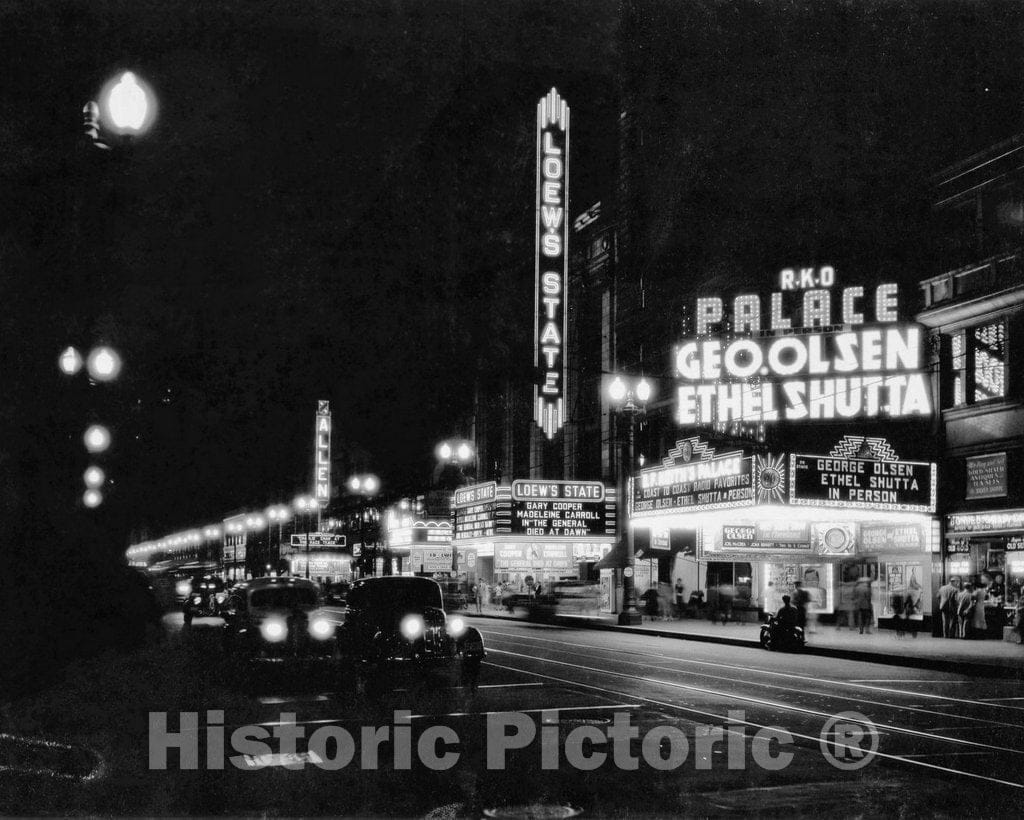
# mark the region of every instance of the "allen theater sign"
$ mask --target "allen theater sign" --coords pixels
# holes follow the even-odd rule
[[[537,169],[535,267],[535,355],[534,418],[549,440],[565,423],[566,377],[567,368],[565,348],[567,326],[568,230],[566,215],[568,202],[569,108],[554,87],[537,105]]]
[[[800,420],[927,416],[932,413],[930,388],[923,364],[923,329],[918,325],[898,321],[898,285],[882,284],[869,293],[861,285],[834,291],[835,270],[828,267],[782,270],[778,290],[765,301],[759,295],[739,295],[733,299],[729,315],[720,296],[697,299],[695,322],[696,337],[676,345],[674,362],[677,379],[677,421],[684,424],[743,421],[754,423]]]

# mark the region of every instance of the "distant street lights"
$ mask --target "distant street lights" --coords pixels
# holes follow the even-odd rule
[[[357,474],[349,477],[346,482],[346,486],[349,492],[360,497],[359,524],[360,544],[365,557],[369,557],[374,562],[370,565],[375,568],[375,553],[371,556],[365,542],[366,505],[367,499],[376,496],[380,489],[380,480],[375,474]]]
[[[619,470],[618,493],[620,513],[617,517],[619,543],[624,546],[626,565],[623,572],[623,607],[618,619],[619,625],[641,624],[642,618],[636,607],[634,575],[635,569],[634,544],[629,536],[627,516],[630,482],[634,466],[635,420],[646,412],[646,405],[652,395],[652,386],[644,377],[636,378],[616,374],[608,385],[607,393],[614,409],[626,420],[627,438],[625,450]]]
[[[311,515],[319,510],[319,505],[317,501],[313,496],[307,495],[299,495],[293,501],[292,506],[295,511],[303,516],[305,529],[305,575],[306,579],[310,579],[310,569],[309,565],[310,557],[310,519]]]
[[[107,427],[99,424],[93,424],[87,428],[83,436],[84,443],[88,452],[93,453],[100,453],[105,451],[109,448],[111,441],[111,436]]]

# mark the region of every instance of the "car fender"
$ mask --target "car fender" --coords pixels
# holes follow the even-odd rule
[[[486,654],[482,636],[477,628],[470,626],[466,630],[456,641],[456,645],[459,653],[468,658],[483,658]]]

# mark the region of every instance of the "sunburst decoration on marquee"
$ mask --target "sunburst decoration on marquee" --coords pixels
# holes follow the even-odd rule
[[[769,455],[755,455],[754,468],[756,503],[784,503],[786,494],[786,480],[785,455]]]

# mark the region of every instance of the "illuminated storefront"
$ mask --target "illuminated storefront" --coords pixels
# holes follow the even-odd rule
[[[408,503],[404,506],[392,506],[385,514],[385,543],[392,558],[400,560],[401,574],[411,574],[452,577],[453,573],[465,573],[464,558],[456,563],[453,570],[452,525],[450,518],[437,518],[425,516],[422,512],[410,509]]]
[[[693,556],[681,549],[674,557],[670,574],[688,590],[703,592],[713,608],[720,593],[741,612],[775,611],[800,582],[819,614],[831,616],[851,605],[853,587],[860,579],[870,579],[875,618],[886,619],[905,606],[921,622],[931,612],[931,590],[940,574],[940,532],[936,517],[937,472],[930,438],[922,434],[933,413],[933,397],[925,354],[926,331],[918,324],[900,320],[898,287],[894,284],[840,286],[833,266],[782,269],[775,293],[700,297],[684,326],[689,332],[673,349],[672,367],[676,382],[675,422],[681,427],[709,431],[703,435],[680,438],[659,464],[639,471],[632,482],[630,520],[635,545],[671,542],[696,545]],[[717,434],[732,444],[716,444]]]
[[[791,594],[800,580],[819,614],[833,615],[847,603],[854,583],[865,576],[871,580],[876,617],[891,618],[893,597],[913,599],[913,616],[921,619],[931,611],[932,556],[939,551],[938,523],[934,517],[936,490],[935,464],[900,460],[885,439],[846,435],[826,453],[766,455],[736,451],[720,452],[698,437],[681,439],[660,465],[640,471],[633,482],[631,526],[636,531],[677,531],[692,532],[697,545],[696,558],[679,557],[676,572],[690,590],[701,586],[700,567],[705,569],[708,586],[728,585],[738,609],[774,611],[782,605],[782,594]]]
[[[489,482],[458,489],[452,503],[454,518],[454,549],[464,562],[468,579],[489,584],[505,583],[513,589],[524,588],[526,584],[579,576],[581,565],[597,562],[609,552],[615,541],[616,513],[615,491],[599,482],[585,481],[516,480],[508,487]]]

